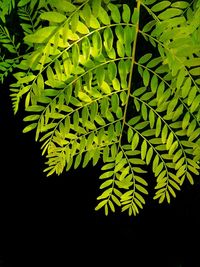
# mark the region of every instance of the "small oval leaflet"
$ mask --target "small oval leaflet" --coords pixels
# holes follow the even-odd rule
[[[128,23],[130,20],[131,16],[131,12],[129,6],[127,4],[123,4],[123,9],[122,18],[125,23]]]
[[[40,15],[41,19],[47,20],[51,22],[60,23],[61,23],[66,20],[66,16],[58,12],[48,11],[50,12],[45,12]]]

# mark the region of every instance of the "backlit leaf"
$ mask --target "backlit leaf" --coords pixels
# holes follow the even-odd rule
[[[186,8],[189,6],[189,3],[185,1],[179,1],[172,3],[171,7],[172,6],[173,7],[185,9]]]
[[[38,124],[37,123],[33,123],[27,126],[23,129],[23,133],[26,133],[36,128]]]
[[[36,31],[36,32],[25,37],[24,40],[25,42],[36,43],[42,43],[49,39],[55,31],[56,30],[56,26],[47,26],[49,27],[44,27]]]
[[[154,76],[152,77],[150,86],[153,93],[155,93],[157,89],[158,85],[158,77],[156,75],[152,75]]]
[[[108,25],[110,24],[110,17],[109,16],[103,7],[101,7],[99,8],[98,17],[103,24]]]
[[[106,187],[110,186],[113,182],[113,180],[111,179],[109,179],[107,180],[101,184],[100,189],[106,188]]]
[[[197,67],[192,69],[191,68],[190,73],[191,75],[198,76],[200,75],[200,67]]]
[[[105,206],[108,200],[106,199],[104,200],[103,200],[100,202],[99,203],[95,208],[96,211],[100,209],[104,206]]]
[[[85,93],[83,92],[79,92],[78,95],[79,99],[85,102],[91,102],[92,101],[90,97]]]
[[[169,150],[173,142],[174,138],[174,136],[172,132],[170,132],[169,136],[168,136],[166,144],[166,148]]]
[[[150,76],[149,72],[146,68],[143,73],[143,81],[145,86],[147,87],[149,85],[150,77]]]
[[[190,114],[188,111],[184,116],[182,124],[182,129],[186,129],[186,128],[188,125],[190,121]]]
[[[147,148],[147,144],[146,140],[144,140],[141,147],[141,156],[142,160],[144,160],[146,156]]]
[[[188,94],[190,90],[191,86],[191,79],[189,78],[187,78],[184,84],[181,89],[182,93],[182,96],[183,98],[187,97]]]
[[[191,105],[196,96],[197,90],[197,88],[196,87],[192,87],[188,95],[188,98],[187,102],[189,106]]]
[[[161,2],[156,4],[150,9],[154,12],[156,12],[161,11],[170,6],[171,4],[171,2],[169,1],[163,1]]]
[[[155,122],[155,114],[150,108],[149,115],[150,128],[153,129]]]
[[[109,3],[108,6],[108,8],[111,12],[111,16],[112,18],[115,23],[120,23],[121,19],[120,11],[119,10],[117,6],[113,4]]]
[[[138,145],[139,141],[139,137],[138,133],[135,133],[132,140],[132,145],[131,146],[132,150],[135,150]]]
[[[143,64],[147,62],[151,59],[152,55],[151,53],[148,53],[146,54],[139,59],[138,63]]]
[[[153,154],[153,149],[151,146],[147,152],[146,157],[146,161],[147,165],[149,165],[151,161]]]
[[[138,184],[135,185],[136,189],[139,189],[137,190],[144,194],[148,194],[148,191],[142,186]]]
[[[88,28],[85,24],[80,21],[79,21],[77,25],[77,31],[82,34],[88,34],[89,33],[89,29]]]
[[[194,184],[194,180],[192,176],[188,171],[186,175],[188,180],[189,180],[190,184],[194,185],[192,184]]]
[[[129,6],[127,4],[123,4],[123,7],[122,18],[125,23],[128,23],[130,20],[131,16],[131,12]]]
[[[116,78],[117,74],[117,67],[115,63],[114,62],[110,62],[108,65],[108,74],[111,81],[112,81]]]
[[[125,49],[123,43],[121,43],[118,39],[117,44],[117,52],[120,58],[121,56],[123,58],[125,54]]]
[[[62,23],[65,19],[66,21],[66,16],[65,16],[62,14],[58,12],[48,11],[50,12],[43,12],[40,16],[41,19],[51,21],[49,22]]]
[[[156,124],[156,129],[155,136],[158,137],[160,135],[162,123],[161,125],[161,120],[162,119],[158,118]]]
[[[147,110],[147,108],[145,104],[143,103],[142,102],[141,110],[142,116],[144,120],[147,120],[148,115]]]
[[[182,12],[180,9],[176,8],[170,8],[168,9],[167,9],[158,15],[158,18],[162,20],[166,20],[172,18],[181,14]]]
[[[184,81],[186,72],[184,68],[182,68],[179,72],[178,74],[176,83],[177,89],[180,89]]]
[[[126,159],[123,159],[115,166],[114,171],[115,173],[121,170],[127,162]]]

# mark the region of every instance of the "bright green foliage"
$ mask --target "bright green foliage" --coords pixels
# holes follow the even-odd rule
[[[148,181],[144,178],[147,171],[146,164],[152,168],[156,182],[154,198],[161,203],[166,200],[168,204],[187,179],[193,185],[193,176],[199,174],[200,146],[200,0],[193,1],[190,5],[184,1],[175,2],[150,0],[136,1],[133,11],[127,4],[117,4],[109,0],[89,0],[33,1],[21,0],[18,4],[18,13],[24,34],[24,41],[27,46],[27,53],[14,59],[18,63],[13,74],[17,82],[10,85],[14,111],[17,112],[20,99],[24,100],[26,112],[24,133],[35,129],[36,140],[41,142],[42,154],[47,156],[46,175],[59,174],[72,168],[85,167],[90,161],[95,166],[101,158],[103,161],[100,190],[96,210],[104,208],[106,215],[118,206],[130,215],[137,215],[145,203],[145,197],[148,193]],[[18,45],[3,25],[0,41],[9,52],[18,55]],[[148,12],[150,20],[145,26],[142,21],[141,10]],[[140,46],[147,45],[153,49],[139,57]],[[1,77],[4,77],[3,71],[10,67],[7,60],[0,64]]]

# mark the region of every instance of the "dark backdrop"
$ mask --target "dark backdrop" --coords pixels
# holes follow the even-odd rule
[[[186,185],[170,205],[159,205],[150,199],[144,209],[138,217],[130,217],[119,212],[105,217],[103,213],[94,211],[99,184],[98,179],[100,168],[88,166],[87,168],[65,173],[58,177],[54,175],[48,179],[43,172],[45,159],[41,156],[39,144],[35,143],[33,133],[22,134],[23,125],[22,120],[23,114],[13,115],[8,89],[8,86],[2,86],[0,92],[1,166],[0,193],[1,249],[0,255],[9,266],[15,266],[20,262],[21,266],[34,262],[43,262],[46,267],[48,262],[55,262],[55,266],[66,266],[70,258],[74,261],[92,264],[105,260],[104,264],[110,259],[114,262],[128,262],[137,267],[155,264],[159,262],[160,266],[175,267],[175,266],[200,267],[200,262],[198,253],[200,224],[199,213],[200,194],[198,185],[191,186]]]
[[[99,185],[98,176],[101,168],[88,166],[87,168],[65,173],[58,177],[54,175],[48,179],[43,172],[45,158],[41,157],[39,144],[34,141],[33,133],[22,134],[23,125],[22,121],[23,115],[22,111],[14,117],[9,96],[9,77],[5,83],[0,89],[0,151],[1,155],[0,166],[0,228],[0,266],[29,266],[33,264],[37,266],[47,266],[51,263],[56,266],[96,266],[100,265],[113,267],[116,263],[124,266],[129,265],[135,267],[151,266],[172,267],[200,267],[199,253],[200,221],[199,217],[200,211],[200,198],[199,185],[190,186],[186,185],[171,204],[158,205],[157,202],[151,200],[151,194],[147,204],[137,217],[130,217],[119,212],[105,217],[103,213],[94,211],[97,196],[99,192]],[[152,174],[147,174],[149,179],[153,179]]]

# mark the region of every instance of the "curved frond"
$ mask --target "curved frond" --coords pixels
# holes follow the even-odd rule
[[[90,161],[94,166],[103,160],[100,189],[96,210],[104,209],[106,216],[110,211],[115,212],[117,206],[130,215],[137,215],[146,203],[145,197],[148,193],[149,182],[145,177],[150,165],[155,179],[155,198],[161,203],[166,200],[169,204],[186,180],[193,184],[195,175],[199,175],[200,147],[200,11],[199,0],[189,4],[183,0],[175,2],[150,0],[137,1],[132,9],[127,3],[117,4],[110,0],[53,1],[19,1],[18,12],[24,34],[24,41],[30,50],[21,58],[14,75],[16,82],[11,87],[14,111],[16,112],[20,101],[24,99],[26,112],[24,133],[35,130],[36,140],[41,142],[42,154],[47,156],[47,166],[44,171],[49,175],[60,174],[73,168],[86,167]],[[141,10],[149,16],[147,24],[143,22]],[[147,48],[143,54],[139,53],[141,45]]]

